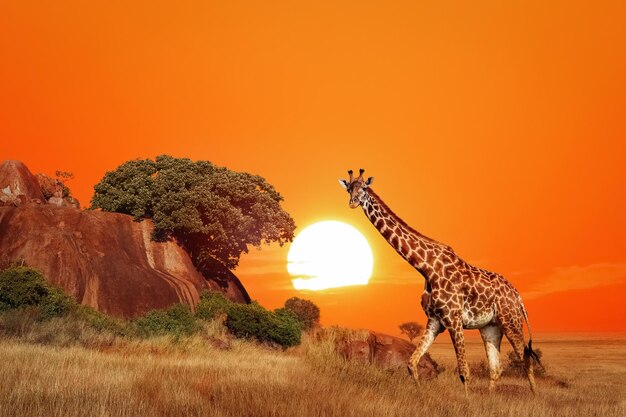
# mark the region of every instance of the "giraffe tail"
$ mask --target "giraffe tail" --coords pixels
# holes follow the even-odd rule
[[[524,347],[524,359],[529,359],[534,360],[542,369],[545,369],[542,364],[539,357],[536,352],[532,348],[532,338],[531,327],[529,322],[527,313],[523,303],[520,296],[520,302],[521,310],[525,320],[528,329],[529,335],[529,340],[528,345]]]

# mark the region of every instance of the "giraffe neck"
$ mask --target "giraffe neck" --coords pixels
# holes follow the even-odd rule
[[[364,194],[361,205],[367,217],[376,228],[394,249],[415,268],[422,274],[428,283],[439,278],[437,261],[452,263],[458,259],[450,247],[435,240],[421,234],[409,226],[386,205],[382,199],[369,187]]]

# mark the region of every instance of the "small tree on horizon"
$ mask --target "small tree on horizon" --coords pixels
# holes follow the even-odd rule
[[[423,332],[424,328],[422,325],[416,322],[406,322],[399,325],[400,333],[407,336],[411,342]]]
[[[302,326],[303,330],[308,330],[319,325],[320,315],[320,311],[319,307],[309,300],[303,299],[296,297],[292,297],[286,301],[284,307],[295,314]]]

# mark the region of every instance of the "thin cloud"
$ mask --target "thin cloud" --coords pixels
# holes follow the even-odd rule
[[[549,294],[575,290],[579,290],[616,284],[626,282],[626,264],[599,263],[585,266],[573,266],[557,268],[540,283],[531,290],[524,293],[524,299],[531,299],[541,297]]]

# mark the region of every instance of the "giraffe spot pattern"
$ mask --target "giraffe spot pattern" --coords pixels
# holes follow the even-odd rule
[[[469,377],[467,363],[464,358],[465,349],[462,328],[482,328],[486,326],[497,326],[510,341],[518,354],[523,354],[524,341],[523,332],[523,317],[521,299],[516,289],[501,275],[468,264],[455,254],[452,248],[420,234],[405,223],[370,189],[363,189],[359,195],[361,206],[372,223],[389,243],[413,266],[425,277],[424,290],[420,302],[429,319],[429,329],[432,322],[449,329],[457,352],[459,374],[467,381]],[[356,178],[353,182],[363,183],[362,179]]]

